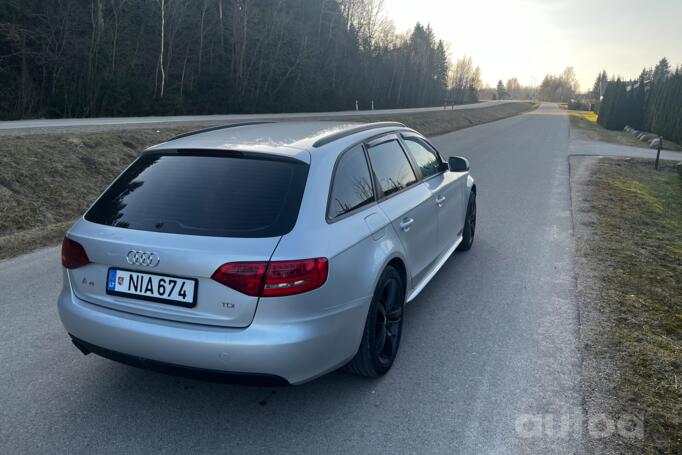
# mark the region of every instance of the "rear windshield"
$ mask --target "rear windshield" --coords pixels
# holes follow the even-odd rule
[[[287,234],[296,223],[309,165],[293,160],[263,158],[237,153],[220,154],[207,152],[195,153],[172,153],[143,155],[115,181],[86,214],[85,219],[95,223],[124,228],[157,232],[207,236],[234,237],[271,237]]]

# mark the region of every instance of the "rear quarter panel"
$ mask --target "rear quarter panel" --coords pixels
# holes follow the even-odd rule
[[[316,153],[312,156],[307,184],[296,225],[291,232],[283,236],[272,257],[272,261],[326,257],[329,261],[329,275],[324,285],[313,291],[285,298],[260,298],[255,319],[292,320],[321,316],[330,313],[357,308],[357,319],[347,331],[347,339],[352,340],[353,350],[358,349],[367,312],[379,275],[390,260],[395,257],[404,258],[401,244],[387,218],[375,203],[351,215],[333,222],[328,222],[326,218],[327,202],[334,165],[341,150],[337,150],[333,153]],[[368,223],[365,219],[371,215],[373,219]]]

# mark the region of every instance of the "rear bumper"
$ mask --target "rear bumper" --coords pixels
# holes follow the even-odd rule
[[[232,384],[236,384],[266,386],[285,386],[290,384],[286,379],[272,375],[228,372],[195,368],[155,361],[113,351],[97,346],[90,344],[71,335],[71,338],[74,345],[85,354],[93,353],[105,358],[125,364],[148,370],[169,374],[214,382],[222,382]]]
[[[252,324],[245,328],[228,328],[173,322],[135,315],[98,306],[78,299],[66,285],[58,300],[59,313],[63,324],[79,348],[125,363],[163,372],[230,382],[268,383],[297,384],[313,379],[341,366],[351,359],[358,349],[369,305],[369,298],[340,306],[331,311],[302,320],[278,322],[260,321],[257,312]]]

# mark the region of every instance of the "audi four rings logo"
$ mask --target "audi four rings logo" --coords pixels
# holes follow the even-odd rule
[[[142,266],[155,267],[159,264],[160,260],[158,255],[153,252],[148,252],[132,250],[126,254],[126,260],[129,264]]]

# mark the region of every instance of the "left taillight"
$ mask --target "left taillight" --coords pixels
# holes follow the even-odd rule
[[[321,287],[326,281],[328,274],[328,260],[324,257],[304,260],[239,263],[226,263],[213,273],[212,279],[247,295],[261,297],[272,297],[293,295],[305,292]]]
[[[62,243],[61,255],[62,265],[68,269],[74,269],[88,264],[90,261],[85,250],[81,244],[65,236]]]
[[[218,268],[213,274],[211,278],[216,281],[226,286],[250,296],[259,296],[262,288],[263,280],[267,267],[267,262],[241,262],[237,263],[231,263],[225,264]]]

